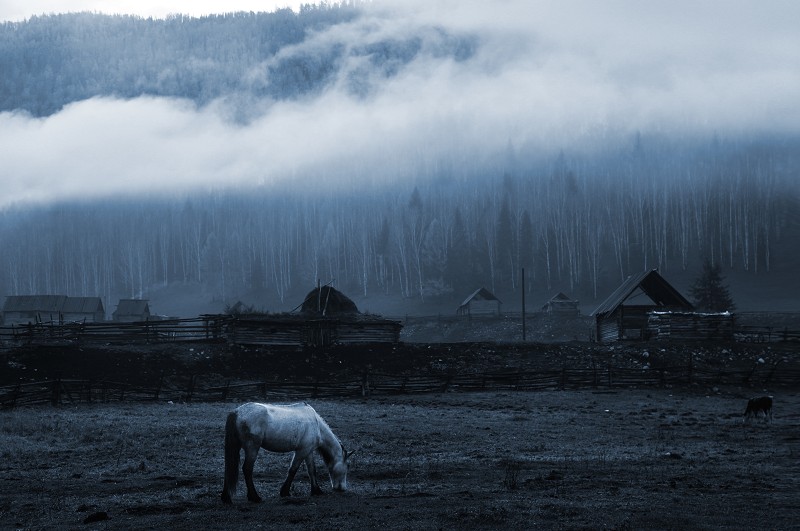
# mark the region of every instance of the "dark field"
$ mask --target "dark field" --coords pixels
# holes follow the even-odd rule
[[[588,390],[492,393],[446,393],[359,399],[310,401],[348,447],[357,449],[349,476],[350,490],[343,494],[332,493],[320,458],[318,472],[326,495],[311,498],[304,468],[297,476],[291,498],[279,499],[278,490],[288,463],[288,455],[260,453],[255,478],[264,502],[255,505],[245,500],[243,483],[232,507],[220,502],[223,464],[222,446],[224,415],[235,403],[84,404],[70,407],[22,408],[0,414],[0,528],[143,529],[147,528],[304,529],[644,529],[795,529],[800,515],[800,398],[796,392],[775,393],[775,420],[742,422],[745,400],[731,394],[704,395],[685,390]],[[109,519],[83,525],[84,520],[105,516]]]

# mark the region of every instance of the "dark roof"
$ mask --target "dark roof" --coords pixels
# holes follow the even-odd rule
[[[637,289],[641,289],[644,294],[650,298],[657,307],[682,309],[691,311],[694,307],[659,274],[657,270],[653,269],[629,276],[609,297],[594,310],[591,315],[595,316],[612,313],[620,307]]]
[[[549,300],[551,301],[555,301],[576,302],[578,302],[571,299],[565,294],[562,292],[560,292],[554,296]]]
[[[467,305],[470,301],[474,299],[483,300],[495,300],[501,302],[498,298],[486,289],[481,287],[467,297],[464,301],[461,306]]]
[[[29,312],[58,313],[92,313],[104,311],[102,301],[100,297],[71,297],[60,295],[28,295],[24,296],[7,296],[3,310],[6,312]]]
[[[23,295],[21,296],[7,296],[4,304],[3,311],[8,312],[27,312],[34,311],[59,313],[62,308],[67,297],[62,295]]]
[[[140,299],[120,299],[115,312],[116,315],[141,315],[145,313],[149,313],[149,309],[148,300]]]
[[[301,313],[307,314],[326,315],[357,314],[360,312],[354,302],[341,292],[330,286],[322,286],[324,287],[314,289],[307,294],[301,306]]]
[[[104,311],[101,298],[99,297],[66,297],[62,308],[62,312],[67,313],[94,313]]]

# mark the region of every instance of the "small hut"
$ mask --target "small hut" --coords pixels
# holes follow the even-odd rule
[[[466,315],[470,316],[483,315],[501,315],[502,302],[496,296],[486,289],[481,287],[467,297],[457,310],[457,315]]]
[[[693,312],[693,306],[653,268],[628,277],[592,314],[595,319],[595,338],[601,342],[609,342],[626,339],[645,339],[649,337],[648,329],[649,313],[656,311]]]
[[[553,297],[542,307],[542,311],[546,314],[552,317],[563,318],[570,318],[580,315],[579,301],[571,299],[561,291]]]
[[[116,309],[112,315],[113,321],[120,322],[140,322],[149,320],[151,315],[148,300],[140,299],[120,299]]]

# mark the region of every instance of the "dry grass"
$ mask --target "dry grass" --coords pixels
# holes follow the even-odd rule
[[[232,508],[221,505],[218,495],[222,480],[222,433],[225,414],[234,404],[98,404],[71,409],[33,408],[0,413],[0,528],[54,528],[79,526],[88,516],[106,512],[108,528],[275,528],[453,529],[540,528],[601,529],[681,528],[788,529],[794,526],[800,492],[800,424],[800,398],[795,393],[776,396],[775,422],[741,423],[742,397],[674,394],[664,391],[623,391],[614,394],[583,391],[534,393],[464,394],[455,393],[312,403],[349,448],[358,449],[351,469],[349,493],[311,498],[304,470],[298,475],[291,499],[279,499],[277,492],[288,465],[288,456],[262,453],[256,466],[256,483],[266,501],[256,506],[245,501],[242,486]]]

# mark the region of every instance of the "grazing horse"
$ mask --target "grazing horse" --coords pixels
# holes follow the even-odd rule
[[[333,490],[342,491],[347,489],[348,460],[350,456],[327,424],[309,404],[278,405],[255,403],[245,403],[228,414],[225,429],[225,469],[223,490],[221,496],[224,503],[230,503],[237,487],[240,450],[244,449],[244,462],[242,468],[247,489],[247,499],[252,502],[261,502],[253,481],[254,464],[260,448],[273,452],[285,453],[294,452],[288,474],[280,490],[280,497],[288,496],[292,482],[301,463],[305,462],[311,485],[311,494],[323,494],[316,478],[313,451],[318,451],[327,467]]]
[[[745,420],[751,417],[757,417],[759,412],[763,412],[765,420],[772,420],[772,412],[773,396],[762,396],[749,399],[744,415]]]

